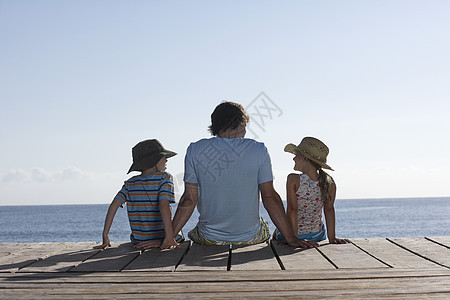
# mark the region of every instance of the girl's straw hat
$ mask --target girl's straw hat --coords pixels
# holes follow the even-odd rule
[[[132,148],[133,163],[130,168],[128,172],[129,173],[133,171],[142,171],[154,167],[163,156],[167,158],[171,157],[176,155],[177,153],[165,149],[160,142],[156,139],[151,139],[149,140],[141,141]]]
[[[323,168],[335,171],[331,167],[326,164],[327,160],[327,156],[329,153],[329,149],[324,143],[317,139],[312,137],[306,137],[302,139],[301,143],[297,146],[293,144],[289,144],[285,146],[284,151],[295,154],[300,154],[314,162],[318,164]]]

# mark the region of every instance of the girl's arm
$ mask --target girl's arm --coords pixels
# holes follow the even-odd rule
[[[275,190],[273,186],[273,181],[270,181],[259,184],[259,187],[261,194],[263,204],[275,226],[276,226],[281,233],[288,244],[293,247],[310,248],[314,247],[318,247],[318,243],[311,241],[297,239],[297,234],[293,233],[290,227],[289,222],[286,215],[282,201],[279,195]]]
[[[294,234],[298,234],[298,203],[296,193],[298,189],[299,181],[299,174],[289,174],[287,178],[286,184],[287,200],[287,215],[290,226]]]
[[[336,187],[335,183],[332,183],[331,188],[331,196],[330,200],[325,202],[324,205],[324,213],[326,222],[326,226],[328,239],[331,244],[342,244],[349,243],[350,241],[346,239],[342,239],[336,238],[335,229],[335,212],[334,205],[336,193]]]
[[[163,249],[171,249],[176,247],[180,247],[180,245],[175,241],[173,231],[171,215],[171,208],[168,200],[166,199],[161,199],[159,203],[159,207],[164,226],[165,234],[165,238],[160,248]]]
[[[111,244],[109,238],[109,232],[117,210],[122,204],[116,197],[111,203],[108,210],[105,221],[104,226],[102,237],[103,241],[102,245],[95,246],[94,248],[97,249],[103,249],[107,247],[111,247]]]

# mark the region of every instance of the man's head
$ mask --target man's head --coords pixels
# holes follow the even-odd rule
[[[211,125],[209,126],[209,130],[213,136],[218,136],[222,132],[229,130],[233,130],[237,128],[241,125],[245,127],[249,121],[249,117],[246,113],[242,105],[234,102],[225,101],[218,105],[215,109],[211,115]]]

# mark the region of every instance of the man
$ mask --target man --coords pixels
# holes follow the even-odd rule
[[[212,245],[226,245],[231,244],[240,245],[261,243],[267,241],[270,237],[269,225],[259,216],[259,195],[261,195],[264,206],[273,222],[285,238],[289,245],[303,248],[316,247],[317,243],[298,239],[291,229],[280,197],[273,187],[273,179],[270,156],[264,144],[251,139],[244,139],[249,118],[241,104],[231,102],[223,102],[217,106],[211,116],[211,124],[208,128],[214,137],[197,141],[188,147],[185,159],[185,190],[180,200],[173,222],[173,231],[176,235],[189,219],[196,205],[199,212],[199,220],[197,226],[188,235],[190,239],[199,244]]]

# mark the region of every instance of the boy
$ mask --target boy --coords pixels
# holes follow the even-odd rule
[[[126,203],[131,230],[130,238],[137,248],[147,249],[152,248],[171,249],[179,246],[178,242],[185,240],[181,234],[173,235],[171,216],[171,208],[169,203],[175,203],[174,199],[173,178],[169,173],[165,172],[166,168],[167,159],[176,155],[176,153],[165,149],[159,141],[155,139],[140,142],[132,148],[133,163],[128,172],[137,171],[141,172],[141,175],[134,176],[127,180],[110,205],[106,216],[103,233],[103,241],[102,245],[95,246],[96,249],[103,249],[111,246],[108,234],[117,210],[121,206]]]

